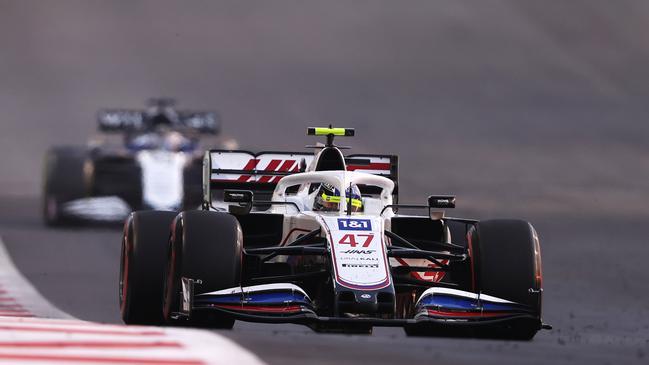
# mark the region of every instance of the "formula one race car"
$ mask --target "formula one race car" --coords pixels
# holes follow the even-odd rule
[[[101,222],[122,222],[131,211],[141,209],[178,210],[198,207],[201,202],[201,175],[203,149],[199,149],[200,135],[217,135],[221,125],[215,112],[200,112],[176,111],[172,99],[151,99],[147,110],[142,111],[126,110],[103,110],[98,113],[99,129],[104,140],[91,142],[85,147],[53,147],[46,155],[43,188],[43,220],[49,225],[59,225],[86,221]],[[115,133],[123,134],[123,141],[111,144],[106,142]]]
[[[299,323],[323,332],[370,333],[373,326],[401,326],[410,335],[471,336],[530,340],[542,328],[548,328],[541,320],[542,275],[538,235],[530,223],[518,220],[477,220],[446,217],[442,209],[455,208],[454,196],[430,196],[426,205],[397,205],[398,164],[396,156],[376,155],[345,155],[333,143],[334,136],[352,136],[353,129],[329,128],[309,128],[309,134],[327,136],[327,143],[314,146],[318,153],[279,152],[207,151],[203,166],[204,191],[202,209],[178,213],[153,211],[132,213],[125,222],[122,246],[119,300],[123,321],[130,324],[173,324],[231,328],[236,320],[277,323]],[[465,239],[453,240],[450,233],[459,227]],[[426,211],[425,215],[402,214],[409,209]]]

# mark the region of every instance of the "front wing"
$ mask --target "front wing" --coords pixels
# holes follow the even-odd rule
[[[183,278],[183,311],[177,314],[178,319],[190,319],[194,313],[210,311],[218,312],[238,320],[265,323],[287,323],[307,325],[315,330],[323,329],[365,326],[403,327],[410,335],[448,336],[500,337],[519,328],[548,328],[541,321],[539,317],[522,305],[498,298],[448,288],[430,288],[421,295],[415,307],[415,315],[411,318],[395,319],[360,316],[334,317],[318,315],[310,298],[301,288],[293,284],[283,283],[239,287],[208,293],[194,295],[194,280]]]

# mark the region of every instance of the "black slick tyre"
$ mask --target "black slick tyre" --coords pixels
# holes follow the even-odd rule
[[[474,285],[474,291],[522,304],[528,308],[533,319],[508,328],[504,328],[500,331],[491,331],[488,336],[525,340],[532,339],[541,326],[542,279],[541,272],[541,262],[539,242],[536,232],[530,223],[520,220],[482,220],[469,232]]]
[[[167,258],[167,249],[170,233],[170,226],[177,213],[162,211],[141,211],[131,213],[125,222],[122,243],[119,288],[119,298],[120,310],[123,321],[128,324],[151,325],[162,324],[163,277]]]
[[[47,151],[45,158],[44,167],[42,202],[42,213],[44,222],[50,226],[59,226],[74,223],[74,219],[65,215],[62,209],[63,205],[67,202],[87,196],[90,190],[90,172],[86,165],[89,161],[86,149],[79,147],[55,147]]]
[[[183,191],[184,191],[182,204],[183,210],[190,210],[198,208],[201,205],[203,197],[202,192],[202,172],[202,159],[194,159],[183,171]]]
[[[164,314],[165,320],[169,323],[173,322],[175,313],[179,312],[181,301],[181,277],[202,281],[194,287],[195,294],[199,294],[233,287],[240,286],[242,245],[241,227],[235,217],[226,213],[198,210],[181,212],[175,220],[173,234],[169,244],[167,268],[165,276],[165,285]],[[234,320],[217,312],[211,311],[194,311],[189,323],[193,326],[202,326],[216,328],[232,328]]]

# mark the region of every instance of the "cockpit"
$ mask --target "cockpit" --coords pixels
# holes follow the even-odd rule
[[[273,210],[285,212],[291,205],[298,208],[301,212],[310,211],[325,214],[354,214],[379,215],[385,206],[392,204],[392,192],[394,188],[394,182],[388,178],[364,173],[345,171],[320,171],[297,174],[284,177],[277,185],[273,194],[273,201],[283,201],[289,203],[285,206],[273,206]],[[379,194],[361,194],[361,187],[373,187]]]

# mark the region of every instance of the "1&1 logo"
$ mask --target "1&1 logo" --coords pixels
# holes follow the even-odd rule
[[[363,231],[372,231],[371,224],[371,219],[349,219],[339,218],[338,221],[339,230]]]

